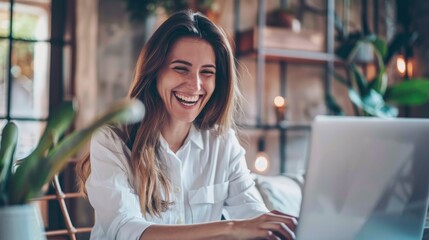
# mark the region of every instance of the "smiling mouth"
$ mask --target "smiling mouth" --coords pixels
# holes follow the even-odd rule
[[[192,106],[196,104],[203,95],[199,95],[189,96],[184,95],[177,92],[174,92],[174,95],[179,102],[187,106]]]

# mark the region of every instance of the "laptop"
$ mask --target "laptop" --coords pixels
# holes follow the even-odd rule
[[[327,239],[396,239],[400,240],[415,239],[422,239],[428,205],[429,175],[429,119],[388,119],[357,117],[318,116],[313,123],[309,158],[298,227],[296,231],[297,240],[316,239],[322,240]]]

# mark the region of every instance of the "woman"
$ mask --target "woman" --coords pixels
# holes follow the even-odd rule
[[[233,55],[225,33],[208,19],[200,14],[186,11],[177,13],[164,22],[151,37],[139,57],[129,97],[140,99],[146,107],[146,116],[140,123],[122,128],[105,127],[91,139],[90,157],[79,163],[78,171],[90,202],[95,210],[96,221],[91,235],[92,239],[262,239],[293,239],[296,219],[276,211],[269,212],[259,199],[244,158],[244,150],[240,145],[233,130],[233,113],[238,95],[236,71]],[[242,219],[220,221],[223,210],[232,219]]]

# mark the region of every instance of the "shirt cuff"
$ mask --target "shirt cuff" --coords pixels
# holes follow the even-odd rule
[[[148,222],[140,218],[136,218],[129,220],[121,226],[119,227],[116,238],[114,239],[122,239],[139,240],[142,234],[147,228],[153,224],[152,222]]]

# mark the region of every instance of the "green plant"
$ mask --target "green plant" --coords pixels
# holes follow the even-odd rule
[[[166,12],[168,14],[178,11],[190,8],[194,8],[199,11],[201,11],[209,9],[213,6],[214,0],[195,0],[191,1],[187,0],[121,0],[126,2],[126,6],[127,10],[130,14],[131,20],[144,20],[151,15],[155,14],[158,7],[162,7]]]
[[[168,14],[175,11],[185,9],[187,5],[187,1],[183,0],[176,1],[168,0],[163,0],[159,1],[155,0],[122,0],[126,2],[126,9],[130,14],[130,18],[135,21],[144,20],[151,15],[155,14],[157,7],[163,7]]]
[[[84,128],[65,135],[72,123],[76,112],[73,102],[69,101],[63,102],[61,106],[50,115],[44,132],[37,146],[31,154],[22,160],[19,160],[15,171],[13,161],[13,155],[17,144],[18,136],[18,129],[14,122],[8,122],[3,130],[0,147],[0,206],[23,204],[27,203],[30,199],[39,195],[44,184],[50,181],[59,171],[63,169],[69,158],[73,156],[90,138],[93,132],[103,125],[110,123],[114,124],[138,122],[144,117],[144,106],[139,100],[126,100],[116,104],[108,111],[103,114],[88,126]]]
[[[380,117],[396,117],[398,114],[398,106],[412,106],[424,104],[429,100],[429,79],[423,78],[410,78],[395,84],[389,84],[388,74],[386,68],[393,55],[397,53],[401,48],[408,47],[416,38],[415,34],[398,34],[389,45],[381,38],[369,32],[367,17],[365,11],[362,11],[362,32],[357,31],[352,33],[347,32],[337,17],[335,23],[337,31],[337,38],[339,45],[335,52],[338,57],[343,61],[346,76],[340,74],[336,72],[334,73],[337,80],[348,88],[348,96],[353,105],[355,115],[373,116]],[[358,57],[363,49],[370,49],[368,59],[375,57],[376,73],[374,79],[368,79],[363,72]],[[326,95],[326,102],[329,109],[335,114],[344,114],[332,95]]]

